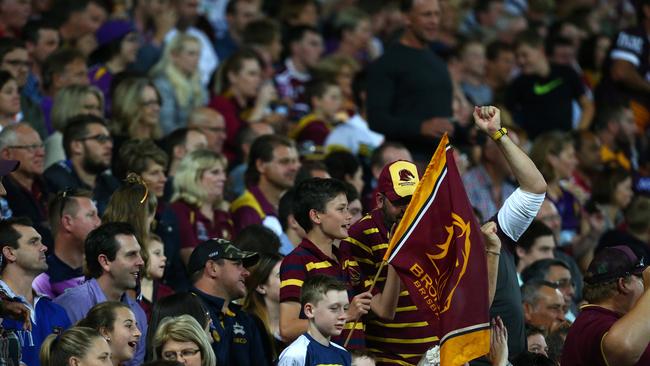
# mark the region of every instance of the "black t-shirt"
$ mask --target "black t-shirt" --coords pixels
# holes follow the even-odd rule
[[[367,107],[369,123],[372,129],[386,135],[387,139],[403,141],[414,154],[426,154],[430,157],[436,148],[431,139],[425,139],[419,134],[422,122],[433,117],[452,117],[452,82],[445,62],[429,48],[421,49],[412,48],[396,42],[377,60],[369,66]]]
[[[544,77],[533,75],[521,75],[514,80],[506,91],[506,105],[512,113],[516,123],[522,127],[532,139],[542,133],[553,130],[570,131],[572,127],[573,108],[572,103],[585,94],[586,90],[579,76],[575,70],[567,66],[551,64],[549,76]]]
[[[648,107],[650,106],[650,99],[646,93],[632,89],[618,82],[615,82],[611,77],[611,67],[615,60],[623,60],[632,63],[639,74],[648,81],[650,82],[650,40],[643,27],[635,27],[621,31],[617,34],[603,65],[602,79],[596,90],[596,97],[597,101],[605,101],[608,103],[619,103],[624,102],[630,99],[640,102]]]

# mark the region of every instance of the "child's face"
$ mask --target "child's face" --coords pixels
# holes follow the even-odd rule
[[[330,290],[315,304],[308,303],[305,307],[305,313],[309,319],[313,319],[314,324],[318,331],[325,337],[337,336],[341,334],[346,322],[346,314],[349,304],[348,295],[346,291]]]
[[[325,92],[321,98],[319,98],[319,106],[326,118],[330,119],[334,118],[337,112],[341,109],[342,101],[342,95],[340,87],[337,85],[330,85]]]
[[[335,239],[344,239],[348,237],[348,229],[351,223],[351,216],[348,210],[348,203],[346,195],[342,193],[326,203],[325,212],[318,213],[322,230],[329,237]]]
[[[368,357],[356,357],[355,359],[354,355],[352,361],[352,366],[375,366],[376,364],[374,360]]]
[[[151,279],[161,279],[163,276],[166,263],[166,258],[164,254],[164,248],[162,242],[155,240],[149,241],[148,250],[149,258],[147,272]]]

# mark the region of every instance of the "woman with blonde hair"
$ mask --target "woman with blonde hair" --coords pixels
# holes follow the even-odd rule
[[[283,344],[279,332],[279,326],[280,304],[279,300],[280,280],[280,267],[283,257],[282,255],[275,253],[260,253],[259,259],[256,265],[250,270],[250,274],[246,279],[247,294],[243,303],[243,309],[251,315],[258,325],[258,329],[266,331],[266,337],[262,336],[262,341],[266,358],[273,361],[273,363],[277,362],[279,355],[283,348]]]
[[[145,139],[158,139],[162,137],[162,133],[160,129],[160,95],[156,87],[148,78],[138,77],[132,77],[121,80],[115,87],[113,94],[112,109],[111,107],[113,124],[112,131],[115,138],[124,140],[132,138]],[[116,145],[116,152],[120,147]]]
[[[232,222],[226,203],[223,199],[223,192],[226,179],[227,162],[223,156],[210,150],[200,149],[187,154],[180,163],[173,182],[174,190],[171,207],[176,214],[178,220],[180,235],[182,239],[180,256],[186,265],[193,250],[199,243],[212,238],[232,239],[233,230]]]
[[[45,139],[45,169],[59,161],[67,159],[65,153],[63,146],[63,136],[62,132],[70,119],[78,115],[93,115],[104,118],[104,98],[102,93],[97,87],[89,85],[70,85],[60,90],[54,98],[53,106],[51,112],[51,123],[54,130],[50,136]]]
[[[160,359],[171,361],[176,361],[182,358],[185,366],[213,366],[217,365],[217,360],[209,340],[204,330],[192,316],[188,315],[181,315],[177,317],[168,317],[163,319],[156,330],[152,344],[154,361]]]
[[[161,124],[165,135],[178,128],[186,126],[190,112],[196,107],[205,105],[207,101],[207,96],[202,85],[198,67],[199,59],[201,52],[201,43],[199,39],[191,35],[179,33],[166,46],[162,58],[152,69],[151,74],[154,83],[160,92],[162,104],[161,111]]]
[[[47,337],[41,347],[40,354],[40,366],[111,366],[111,350],[107,342],[95,328],[77,326],[71,328],[60,334],[52,334]]]

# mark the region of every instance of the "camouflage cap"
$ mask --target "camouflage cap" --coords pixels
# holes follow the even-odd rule
[[[411,162],[403,160],[398,160],[384,166],[379,176],[378,183],[378,191],[383,194],[392,202],[399,201],[414,194],[416,188],[419,182],[419,174],[416,165]]]
[[[190,275],[203,269],[208,260],[228,259],[231,260],[242,260],[244,267],[250,267],[257,263],[258,259],[258,253],[255,252],[243,251],[236,247],[228,240],[217,238],[213,238],[199,244],[193,251],[190,257],[187,268]]]

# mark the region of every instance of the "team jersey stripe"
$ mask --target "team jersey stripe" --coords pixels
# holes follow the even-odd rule
[[[367,235],[374,234],[374,233],[378,233],[379,231],[379,229],[377,228],[368,228],[370,229],[363,230],[363,233]]]
[[[411,344],[427,343],[434,342],[438,341],[440,339],[436,336],[428,337],[424,338],[408,339],[390,338],[378,337],[366,335],[366,339],[378,342],[388,343]]]
[[[374,320],[369,322],[370,323],[384,327],[389,328],[411,328],[428,326],[428,322],[427,321],[423,321],[406,323],[386,323]]]
[[[372,250],[367,246],[363,244],[357,240],[351,237],[349,237],[344,240],[348,241],[351,244],[357,246],[365,251],[369,253],[372,253]]]
[[[315,269],[319,269],[328,268],[332,266],[330,262],[324,261],[320,262],[313,262],[307,263],[305,267],[307,271],[311,271]]]
[[[387,249],[389,245],[388,243],[383,243],[371,247],[372,251],[375,251]]]
[[[303,283],[303,281],[302,280],[294,279],[287,279],[289,280],[282,281],[280,286],[281,288],[287,286],[295,286],[302,287]]]
[[[398,307],[396,308],[396,312],[400,312],[415,311],[417,310],[417,307],[415,306],[406,306],[404,307]]]

